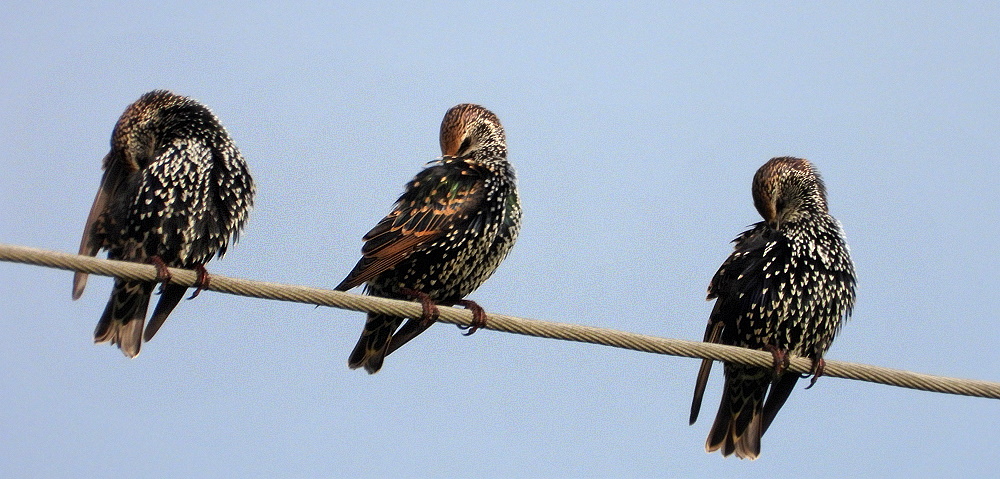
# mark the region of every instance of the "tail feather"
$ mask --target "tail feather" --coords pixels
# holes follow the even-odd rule
[[[404,320],[404,318],[369,313],[363,332],[349,358],[348,364],[351,369],[356,369],[363,366],[369,374],[374,374],[381,368],[394,332]]]
[[[167,284],[162,292],[149,322],[145,329],[144,340],[149,341],[155,334],[172,311],[182,299],[188,288],[185,286],[174,284]]]
[[[728,388],[725,388],[723,393],[719,408],[714,422],[710,430],[705,446],[706,452],[710,453],[715,451],[721,449],[724,456],[728,456],[732,454],[734,448],[731,437],[734,436],[732,424],[735,419],[731,412],[731,408]]]
[[[384,356],[389,355],[412,339],[426,330],[434,323],[432,322],[426,324],[421,319],[407,319],[405,323],[393,333],[390,342]]]
[[[765,369],[732,365],[726,364],[726,378],[723,395],[717,415],[706,442],[706,452],[720,450],[725,457],[735,453],[740,459],[756,459],[760,454],[760,444],[763,431],[763,403],[771,380],[769,371]]]
[[[769,427],[777,413],[786,401],[800,377],[798,373],[785,373],[782,377],[773,383],[768,393],[767,399],[763,406],[763,413],[761,431],[761,436],[765,433]]]
[[[144,323],[154,283],[127,281],[116,279],[113,291],[94,333],[94,343],[110,342],[119,347],[124,355],[133,358],[139,354]]]

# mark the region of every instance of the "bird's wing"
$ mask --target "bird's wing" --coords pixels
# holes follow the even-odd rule
[[[704,342],[726,344],[723,335],[727,328],[732,328],[740,315],[765,298],[765,294],[777,293],[776,288],[768,288],[769,281],[766,277],[765,269],[769,257],[777,252],[772,249],[787,247],[783,238],[763,223],[758,223],[735,239],[734,251],[721,266],[710,283],[708,299],[717,299],[709,319],[704,336]],[[696,381],[689,420],[690,425],[697,420],[713,361],[707,359],[702,361]]]
[[[717,298],[718,307],[714,309],[709,321],[709,328],[713,323],[722,322],[725,328],[733,326],[740,316],[754,308],[775,303],[771,299],[778,294],[780,288],[774,287],[783,282],[782,271],[775,271],[782,264],[774,259],[786,257],[790,254],[787,238],[764,223],[759,223],[735,239],[734,251],[718,270],[709,287],[708,299]]]
[[[485,195],[483,176],[470,166],[460,168],[450,165],[436,165],[424,170],[407,185],[406,191],[396,203],[393,210],[370,231],[363,238],[362,258],[351,272],[335,289],[345,291],[355,287],[394,267],[423,245],[444,236],[454,225],[467,220],[480,206]]]
[[[109,153],[103,161],[104,173],[99,187],[85,224],[79,249],[78,255],[95,256],[103,245],[107,218],[105,214],[108,206],[109,199],[114,197],[127,176],[138,170],[138,165],[126,161],[122,156]],[[88,273],[76,272],[74,276],[72,295],[73,299],[78,299],[84,291],[88,277]]]
[[[703,359],[696,381],[689,419],[689,425],[693,425],[697,420],[703,400],[704,393],[714,360],[708,359]],[[705,333],[704,342],[718,343],[721,335],[723,324],[722,322],[710,323]],[[718,302],[715,307],[718,308]]]

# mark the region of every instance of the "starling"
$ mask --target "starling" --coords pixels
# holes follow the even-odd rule
[[[110,151],[103,159],[104,174],[84,229],[79,254],[94,256],[103,248],[110,259],[156,264],[163,285],[160,298],[143,336],[143,326],[151,295],[156,283],[116,279],[110,299],[95,330],[95,343],[110,342],[117,345],[127,357],[134,357],[139,353],[142,337],[148,342],[186,292],[186,287],[170,283],[166,266],[198,270],[199,289],[207,283],[208,277],[203,265],[216,255],[223,256],[231,239],[235,242],[253,203],[254,185],[243,157],[213,113],[197,101],[159,89],[145,94],[125,110],[113,130]],[[77,299],[82,295],[88,274],[75,273],[72,298]]]
[[[720,451],[725,456],[735,453],[740,458],[756,459],[760,453],[760,440],[800,377],[797,373],[785,373],[788,353],[812,359],[813,382],[823,373],[823,356],[852,310],[855,299],[855,273],[841,224],[828,213],[825,187],[819,174],[808,160],[788,157],[770,159],[755,174],[752,189],[755,207],[764,219],[736,238],[734,251],[715,274],[708,288],[708,299],[716,299],[705,334],[705,341],[769,351],[775,356],[774,369],[726,363],[724,390],[717,416],[706,441],[706,452]],[[697,418],[712,362],[704,359],[696,384],[690,419],[692,425]]]
[[[442,157],[432,162],[408,183],[391,212],[363,237],[362,259],[335,289],[345,291],[365,283],[367,294],[396,299],[419,299],[424,307],[423,319],[409,321],[400,328],[405,318],[369,313],[363,332],[348,361],[352,370],[363,366],[371,374],[381,368],[385,356],[429,327],[436,313],[435,304],[464,306],[473,311],[478,323],[485,321],[485,315],[476,303],[462,299],[489,278],[513,246],[520,228],[521,212],[513,169],[507,160],[504,130],[495,114],[478,105],[460,104],[450,109],[442,121],[440,135]]]

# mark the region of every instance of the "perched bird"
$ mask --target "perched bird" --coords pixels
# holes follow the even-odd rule
[[[252,205],[255,188],[244,159],[214,114],[198,101],[158,89],[145,94],[125,110],[113,130],[110,151],[103,160],[104,174],[84,228],[79,254],[93,256],[103,249],[110,259],[156,264],[162,282],[161,295],[144,335],[146,342],[152,337],[184,295],[186,287],[170,283],[166,266],[193,269],[199,271],[199,291],[209,281],[203,265],[216,255],[222,258],[231,240],[236,240]],[[111,341],[127,356],[134,357],[139,353],[147,309],[155,283],[116,279],[110,299],[95,331],[95,343]],[[72,298],[77,299],[82,295],[88,274],[75,273]]]
[[[823,356],[852,310],[855,299],[855,271],[840,223],[829,215],[825,187],[819,174],[810,162],[800,158],[782,157],[769,160],[755,174],[752,189],[755,207],[764,219],[736,238],[734,251],[715,274],[708,289],[708,299],[716,299],[705,334],[705,341],[769,351],[774,355],[775,364],[773,369],[726,363],[724,391],[717,416],[706,441],[707,452],[720,450],[725,457],[734,453],[740,458],[756,459],[760,453],[760,440],[800,377],[797,373],[785,373],[789,353],[813,360],[813,383],[823,373]],[[704,359],[696,384],[690,423],[696,422],[712,361]]]
[[[409,321],[400,328],[405,318],[369,313],[363,332],[349,359],[351,369],[362,367],[372,374],[381,368],[385,356],[429,327],[437,313],[435,304],[463,306],[473,311],[478,326],[485,322],[485,312],[473,302],[462,299],[489,278],[514,245],[520,226],[521,212],[513,169],[507,160],[504,130],[495,114],[478,105],[460,104],[450,109],[442,121],[440,135],[442,157],[433,162],[408,183],[391,212],[363,237],[362,258],[336,289],[343,292],[365,283],[368,294],[397,299],[420,299],[424,312],[422,319]]]

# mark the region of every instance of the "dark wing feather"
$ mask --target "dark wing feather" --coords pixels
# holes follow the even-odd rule
[[[735,333],[737,317],[748,308],[755,298],[760,298],[763,281],[765,257],[764,250],[770,240],[768,233],[772,231],[765,223],[758,223],[734,239],[734,250],[715,274],[709,286],[708,299],[716,298],[716,303],[710,316],[703,340],[710,343],[732,344],[732,340],[723,340],[723,333],[728,332],[730,337]],[[688,424],[694,424],[698,417],[708,379],[713,365],[713,360],[703,360],[696,381]],[[739,293],[745,293],[742,299]]]
[[[693,425],[697,420],[703,400],[705,390],[707,383],[714,361],[709,359],[703,359],[696,381],[689,419],[689,425]],[[710,322],[705,333],[704,342],[718,343],[720,339],[723,326],[722,322]],[[718,308],[718,302],[715,307]]]
[[[800,376],[796,373],[786,373],[778,380],[772,384],[766,400],[763,406],[762,418],[761,435],[763,435],[767,430],[778,412],[788,398]]]
[[[790,254],[788,241],[783,235],[763,223],[759,223],[736,238],[734,251],[722,266],[713,279],[709,289],[709,299],[717,298],[718,307],[714,310],[709,323],[724,322],[724,333],[720,343],[737,345],[733,341],[737,332],[742,333],[753,325],[737,325],[738,320],[759,305],[775,304],[769,299],[779,293],[776,282],[780,282],[780,278],[776,278],[765,269],[773,266],[774,258],[784,257]]]
[[[466,219],[479,208],[485,195],[483,178],[469,165],[462,162],[462,169],[450,164],[441,164],[425,169],[407,185],[406,191],[396,203],[393,210],[362,238],[366,242],[362,250],[362,258],[351,272],[335,289],[345,291],[360,285],[397,265],[422,246],[445,235],[453,225]]]
[[[162,325],[168,316],[179,303],[188,289],[187,286],[172,284],[166,284],[163,289],[152,316],[147,325],[144,332],[143,339],[148,342],[155,334]]]
[[[105,171],[84,227],[78,255],[95,256],[103,245],[107,219],[106,214],[109,204],[116,196],[120,187],[126,176],[137,169],[134,164],[127,164],[116,155],[110,154],[105,157],[103,164]],[[88,273],[76,272],[74,275],[72,297],[75,301],[81,297],[85,288],[88,277]]]

